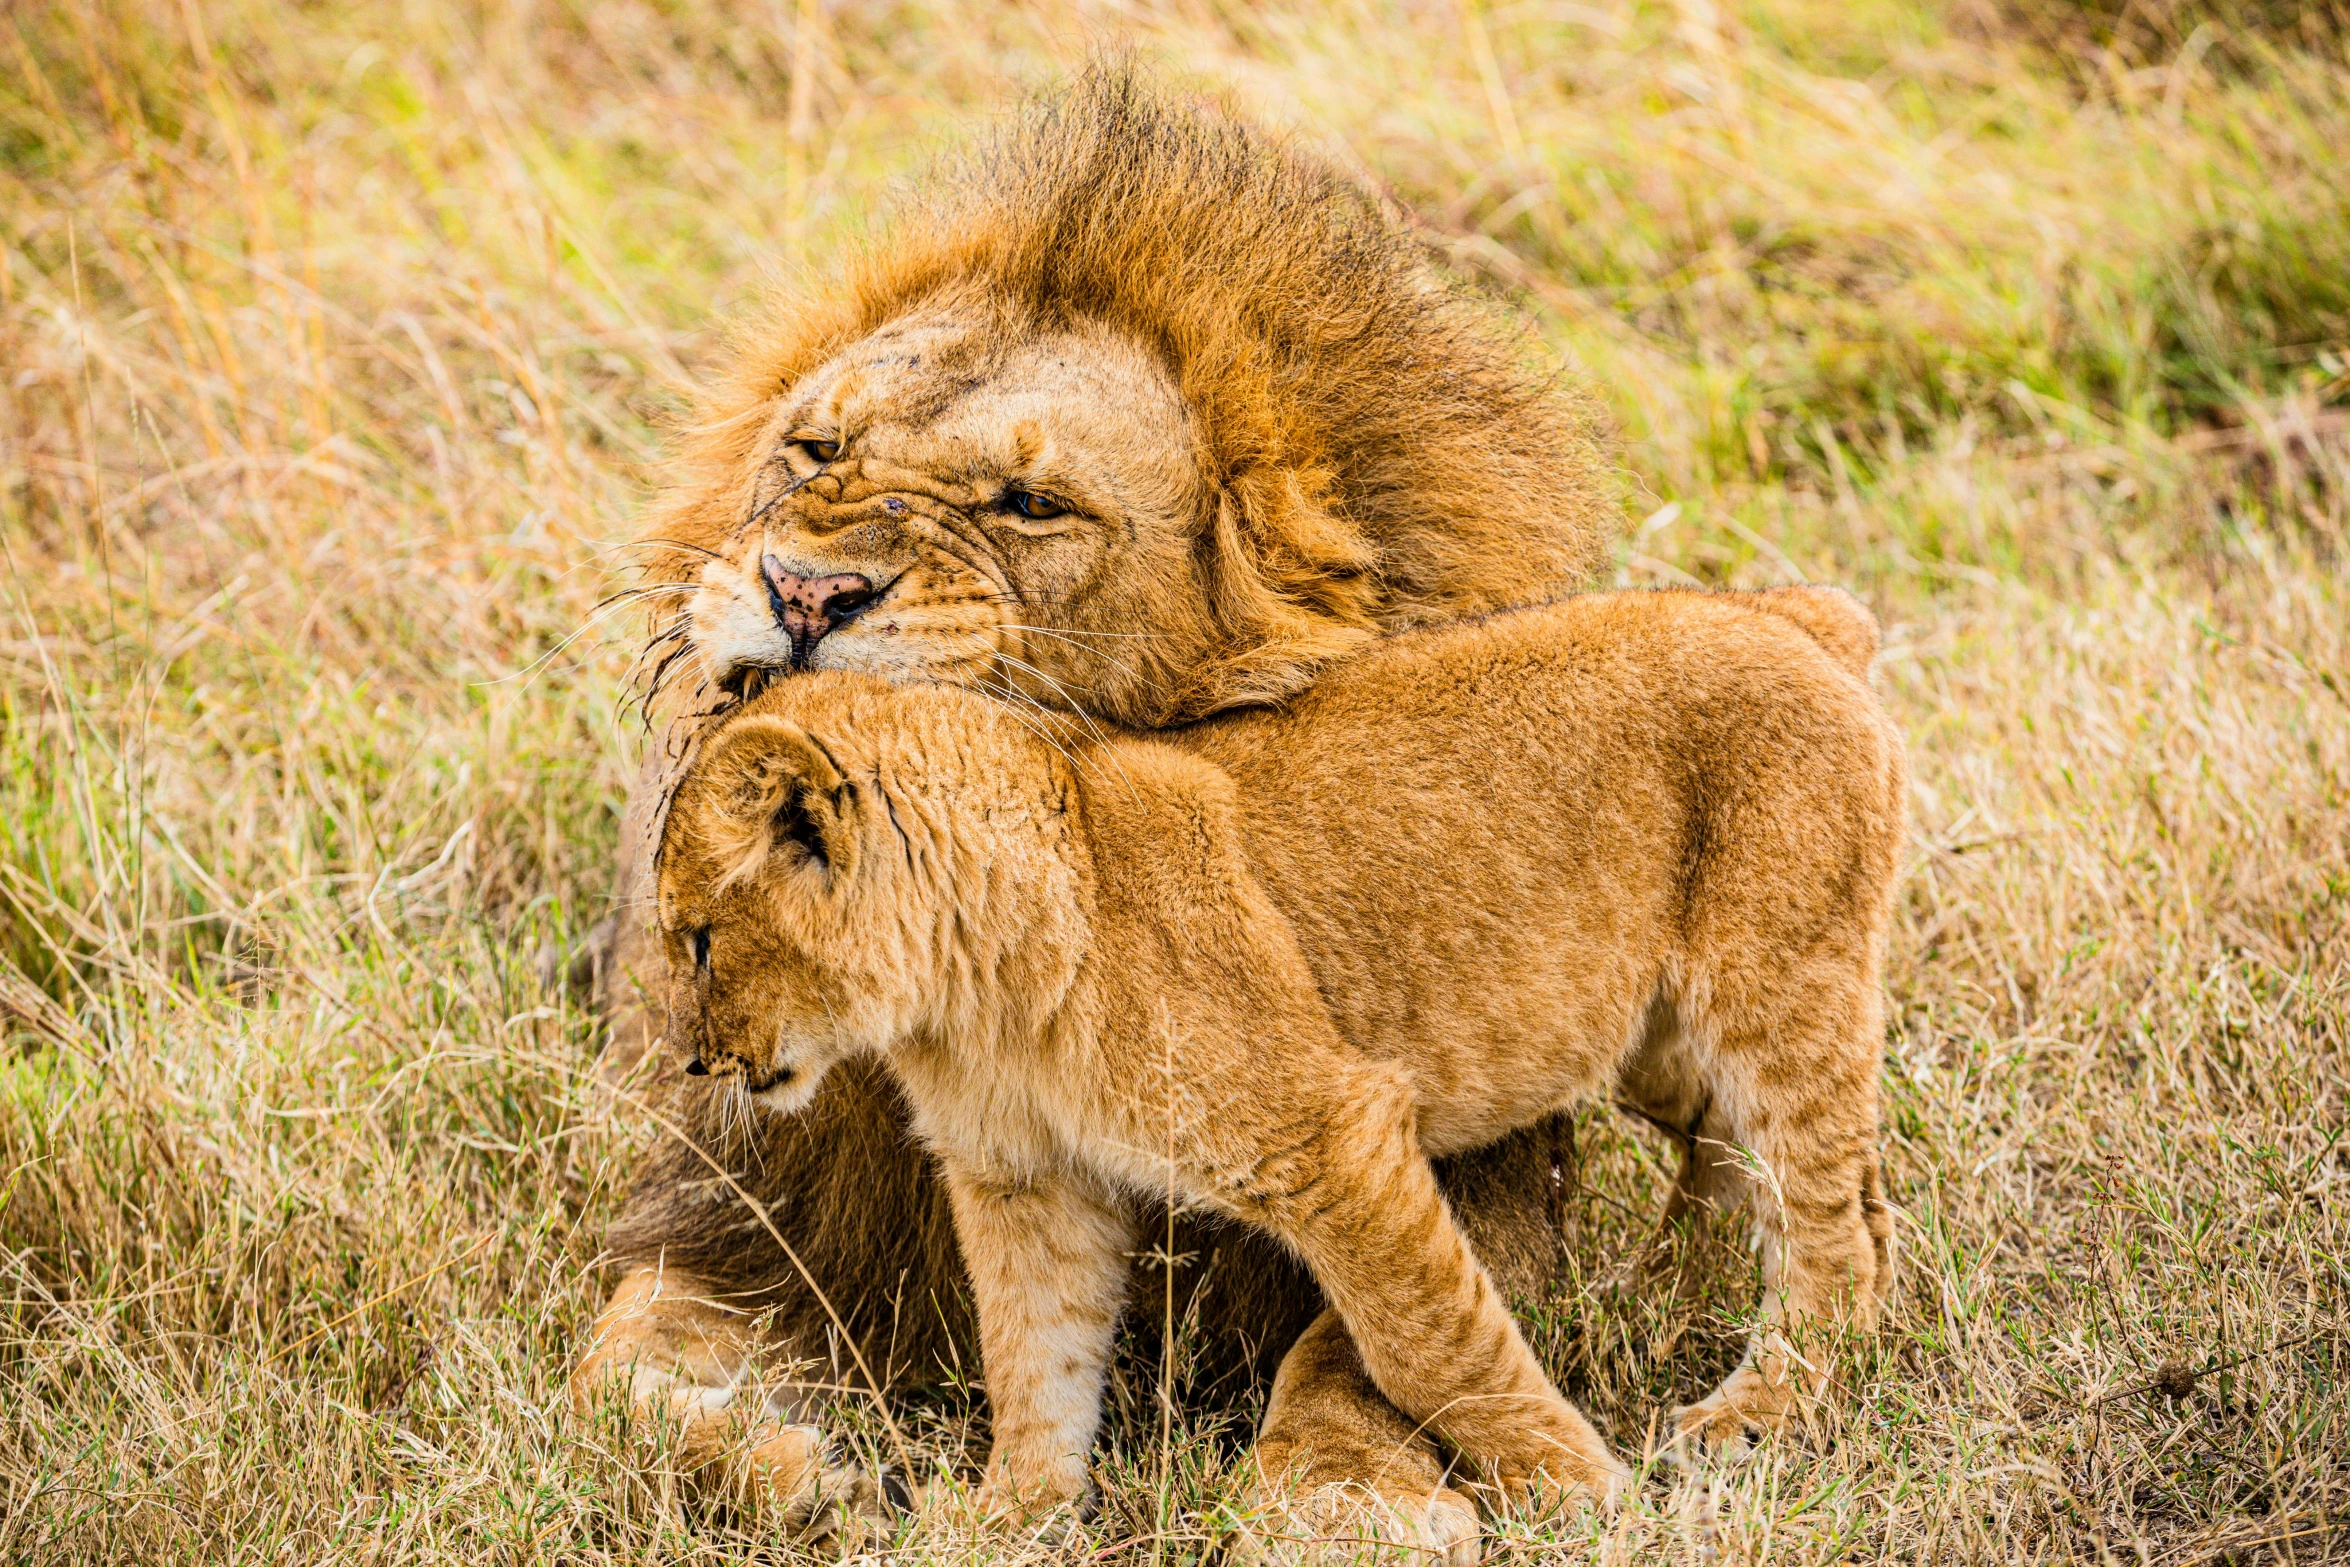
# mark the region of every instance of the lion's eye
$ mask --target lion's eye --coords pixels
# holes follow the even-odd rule
[[[1020,515],[1032,520],[1045,520],[1065,515],[1067,508],[1055,500],[1035,492],[1019,489],[1009,489],[1005,495],[1005,504]]]
[[[826,439],[811,437],[800,437],[797,443],[819,464],[827,464],[838,458],[842,444],[836,439]]]
[[[691,939],[693,958],[696,968],[705,970],[709,968],[710,935],[708,927],[702,927],[693,932]]]

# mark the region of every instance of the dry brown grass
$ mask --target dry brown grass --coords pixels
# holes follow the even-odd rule
[[[885,182],[955,125],[1111,37],[1133,38],[1352,158],[1414,202],[1460,265],[1524,295],[1550,343],[1599,378],[1631,437],[1626,581],[1834,579],[1864,591],[1892,631],[1881,682],[1915,745],[1915,842],[1892,977],[1888,1140],[1905,1267],[1883,1352],[1850,1368],[1851,1414],[1720,1475],[1656,1475],[1618,1521],[1506,1526],[1501,1558],[1633,1560],[2207,1562],[2350,1557],[2350,588],[2350,184],[2350,79],[2336,30],[2231,23],[2097,54],[2097,34],[1882,3],[1296,5],[572,5],[27,4],[0,11],[0,1004],[0,1559],[41,1562],[740,1559],[749,1547],[622,1459],[629,1435],[561,1408],[565,1360],[597,1297],[597,1233],[650,1127],[587,1103],[588,1019],[538,987],[531,955],[596,917],[632,735],[617,703],[626,636],[593,629],[663,396],[768,262],[821,264]],[[1729,1356],[1747,1263],[1720,1249],[1680,1299],[1601,1307],[1571,1291],[1533,1311],[1554,1367],[1625,1447]],[[1240,1411],[1190,1414],[1162,1446],[1151,1364],[1124,1373],[1095,1560],[1188,1559],[1233,1501]],[[1568,1221],[1573,1269],[1595,1278],[1636,1242],[1659,1194],[1655,1152],[1608,1112],[1591,1113]],[[912,1561],[1019,1555],[926,1515],[873,1548]],[[963,1453],[973,1404],[948,1396],[898,1412],[929,1460]]]

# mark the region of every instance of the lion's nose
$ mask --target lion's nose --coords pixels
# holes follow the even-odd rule
[[[787,570],[773,553],[762,557],[762,570],[775,618],[791,641],[794,665],[806,668],[818,640],[869,606],[877,596],[870,580],[861,574],[847,573],[817,577],[803,577]]]

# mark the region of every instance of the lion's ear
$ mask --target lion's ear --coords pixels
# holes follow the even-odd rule
[[[1228,656],[1206,661],[1179,694],[1180,718],[1194,718],[1226,708],[1280,702],[1303,689],[1327,663],[1356,652],[1375,637],[1376,556],[1360,537],[1325,510],[1296,474],[1238,484],[1218,498],[1208,575],[1215,615],[1224,628]]]
[[[835,885],[854,872],[857,849],[857,792],[820,740],[786,719],[754,714],[737,720],[721,731],[701,765],[708,800],[740,857],[728,880],[752,872],[778,852],[813,862]]]

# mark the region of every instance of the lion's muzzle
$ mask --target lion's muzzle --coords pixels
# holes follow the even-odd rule
[[[876,603],[881,595],[866,576],[852,572],[810,578],[790,572],[776,555],[762,555],[762,573],[774,618],[791,642],[791,668],[803,671],[811,666],[816,645],[823,637]]]

